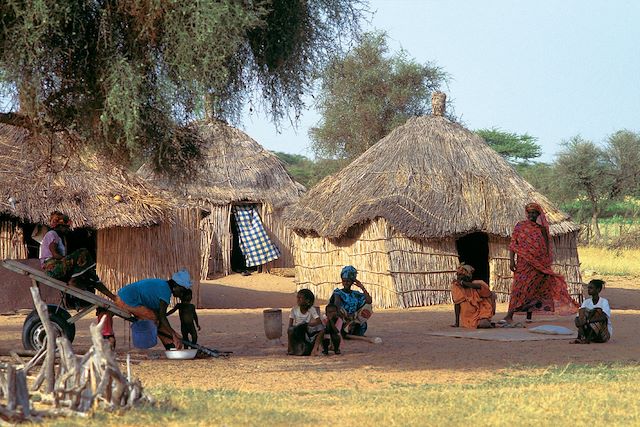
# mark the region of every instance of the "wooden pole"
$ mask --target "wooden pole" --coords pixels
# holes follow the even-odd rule
[[[49,318],[48,310],[46,305],[42,300],[35,280],[30,290],[33,298],[34,304],[46,333],[47,350],[43,367],[43,372],[45,383],[45,393],[53,393],[55,380],[54,373],[54,366],[56,346],[55,344],[56,334]]]

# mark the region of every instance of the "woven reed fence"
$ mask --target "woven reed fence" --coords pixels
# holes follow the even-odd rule
[[[292,230],[285,226],[282,218],[284,209],[273,209],[269,203],[263,203],[261,210],[261,217],[265,228],[271,240],[280,250],[281,254],[279,258],[268,263],[263,266],[263,271],[269,272],[273,269],[284,268],[292,268],[295,266],[293,252],[293,238],[294,234]]]
[[[371,293],[375,306],[380,308],[422,306],[437,304],[451,303],[450,288],[459,262],[455,238],[435,240],[411,239],[394,230],[382,217],[366,224],[353,227],[348,234],[339,239],[295,235],[296,275],[299,288],[310,288],[318,298],[328,299],[339,282],[339,272],[343,265],[354,265],[359,271],[359,278]],[[582,294],[582,288],[576,244],[576,232],[553,237],[554,256],[553,270],[565,276],[571,296],[579,300]],[[497,293],[500,302],[508,301],[514,275],[509,269],[509,239],[489,235],[490,288]]]
[[[15,259],[26,259],[28,255],[22,227],[15,221],[8,219],[2,219],[0,222],[0,259],[4,259],[8,258]]]
[[[175,271],[186,267],[192,276],[193,286],[193,302],[199,304],[199,274],[201,270],[200,243],[200,209],[196,208],[177,209],[173,223],[165,223],[156,226],[139,228],[119,227],[97,230],[97,273],[112,291],[116,291],[125,285],[146,278],[169,278]]]

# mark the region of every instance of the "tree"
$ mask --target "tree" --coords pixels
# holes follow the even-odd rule
[[[320,91],[316,105],[321,115],[321,120],[310,132],[312,147],[317,156],[323,158],[354,159],[400,124],[404,123],[409,117],[422,115],[430,111],[430,95],[446,81],[446,75],[442,69],[431,64],[419,64],[409,57],[405,51],[390,55],[386,40],[386,33],[365,33],[356,47],[346,54],[335,56],[323,70],[320,76]]]
[[[640,135],[636,133],[626,130],[620,130],[609,136],[606,145],[606,153],[611,164],[614,177],[611,192],[611,197],[630,196],[640,197]]]
[[[610,198],[613,181],[611,165],[604,150],[592,142],[584,139],[580,136],[575,136],[563,143],[564,148],[558,153],[555,163],[558,178],[557,182],[559,186],[564,187],[569,195],[587,198],[591,208],[591,224],[596,240],[600,238],[600,233],[597,221],[601,211],[601,204]]]
[[[244,0],[193,1],[163,0],[92,1],[88,0],[5,0],[0,3],[0,85],[13,87],[20,112],[0,112],[0,122],[21,126],[39,131],[76,130],[91,144],[127,161],[137,157],[151,157],[157,167],[180,173],[199,157],[200,149],[195,133],[186,125],[205,110],[216,117],[228,119],[238,118],[243,105],[249,100],[262,104],[277,124],[291,111],[297,116],[303,107],[302,95],[310,91],[313,74],[340,48],[342,39],[357,34],[362,11],[359,0]]]
[[[537,138],[527,134],[518,134],[501,130],[497,128],[479,129],[474,132],[482,137],[486,142],[492,148],[508,161],[513,164],[521,163],[526,164],[530,163],[534,159],[539,157],[542,153],[540,145],[536,143]]]
[[[344,165],[342,161],[331,159],[321,159],[314,161],[305,156],[280,152],[274,152],[285,164],[286,169],[295,180],[302,184],[308,189],[312,187],[323,178],[340,170]]]

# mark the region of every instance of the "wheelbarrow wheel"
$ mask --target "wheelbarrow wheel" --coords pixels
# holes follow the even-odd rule
[[[46,341],[46,332],[36,310],[33,310],[27,317],[23,325],[22,336],[23,347],[27,350],[38,350],[44,346]],[[52,325],[58,336],[66,336],[72,343],[75,336],[75,325],[66,321],[72,316],[65,310],[56,306],[48,306],[49,311],[49,315]]]

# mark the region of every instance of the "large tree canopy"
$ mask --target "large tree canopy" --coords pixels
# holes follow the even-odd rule
[[[0,122],[44,130],[74,129],[93,144],[125,160],[152,156],[156,166],[178,174],[199,156],[198,140],[186,124],[205,109],[220,118],[237,119],[244,104],[250,99],[264,106],[276,123],[290,113],[298,114],[303,106],[302,96],[309,91],[313,74],[341,45],[341,39],[357,33],[361,14],[360,0],[213,0],[197,1],[165,0],[3,0],[0,4],[0,84],[12,88],[19,103],[19,112],[0,113]]]
[[[344,159],[354,159],[400,124],[404,123],[409,117],[423,115],[430,110],[430,95],[445,82],[446,75],[440,68],[430,64],[418,64],[403,51],[390,56],[385,33],[368,33],[363,35],[358,45],[345,55],[336,56],[322,72],[320,92],[317,104],[321,117],[320,123],[310,131],[314,152],[321,157]]]

